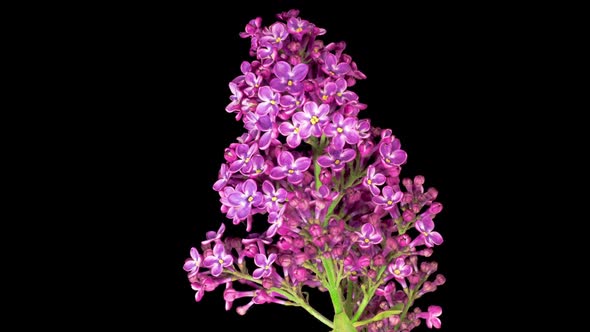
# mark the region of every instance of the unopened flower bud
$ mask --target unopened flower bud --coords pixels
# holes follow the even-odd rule
[[[396,239],[389,237],[386,240],[386,249],[389,251],[393,251],[398,249],[399,245],[398,246],[398,242]]]
[[[441,274],[437,274],[434,281],[434,284],[438,286],[442,285],[446,282],[446,278]]]
[[[377,275],[377,272],[373,269],[369,269],[367,272],[367,276],[372,279],[375,279]]]
[[[443,206],[441,203],[435,202],[433,203],[432,203],[428,210],[429,213],[432,214],[437,214],[441,212],[442,210]]]
[[[234,150],[230,148],[226,148],[224,151],[224,158],[228,163],[232,163],[233,161],[237,160],[237,155],[236,155]]]
[[[424,176],[420,175],[418,175],[414,177],[414,185],[417,186],[422,186],[424,184],[425,180]]]
[[[322,234],[323,230],[321,226],[317,224],[314,224],[309,227],[309,232],[312,237],[320,237]]]
[[[324,236],[318,236],[320,237],[315,237],[312,241],[312,243],[316,246],[320,248],[323,248],[326,242],[326,237]]]
[[[320,180],[322,184],[327,185],[331,184],[332,182],[332,172],[327,170],[328,169],[322,169],[322,171],[320,173]]]
[[[332,257],[336,259],[338,259],[342,257],[344,253],[344,248],[340,245],[338,245],[334,247],[331,252],[332,252]]]
[[[309,259],[309,255],[307,253],[303,252],[301,252],[294,254],[294,256],[296,265],[301,265]]]
[[[415,274],[412,274],[407,277],[409,282],[411,286],[418,284],[420,282],[420,278],[419,275]]]
[[[436,290],[437,288],[437,286],[433,283],[429,281],[426,281],[422,286],[422,292],[426,293],[428,292],[432,292]]]
[[[407,246],[411,241],[411,239],[409,235],[405,234],[402,235],[397,237],[397,241],[399,246],[402,247],[402,248]]]
[[[374,256],[373,257],[373,265],[377,267],[382,266],[384,266],[386,263],[385,259],[382,254],[378,254]]]
[[[290,255],[280,255],[278,258],[278,262],[281,266],[286,267],[292,266],[291,265],[293,261],[293,257]]]
[[[308,273],[307,269],[300,267],[298,268],[296,268],[293,273],[293,276],[297,281],[301,282],[305,281],[308,277]]]
[[[425,194],[424,195],[426,200],[431,201],[435,200],[437,198],[438,194],[438,190],[434,188],[429,188]]]
[[[273,283],[271,278],[264,278],[262,281],[262,285],[265,289],[269,289],[273,287]]]
[[[406,223],[408,223],[412,221],[416,218],[416,214],[413,211],[409,210],[405,210],[402,214],[403,221]]]
[[[433,251],[433,249],[431,248],[426,248],[417,252],[417,254],[422,256],[425,257],[430,257],[432,255]]]
[[[287,47],[291,52],[296,53],[301,48],[301,44],[300,43],[296,41],[293,41],[289,43]]]

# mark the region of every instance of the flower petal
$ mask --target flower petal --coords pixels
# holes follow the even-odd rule
[[[219,276],[221,274],[223,269],[222,268],[221,264],[215,264],[211,269],[211,274],[215,277]]]
[[[259,253],[255,255],[254,260],[255,264],[260,267],[264,267],[266,264],[267,260],[265,255]]]
[[[275,65],[273,69],[273,73],[279,78],[288,79],[291,71],[291,67],[287,62],[283,61],[278,61]]]
[[[225,249],[223,244],[220,243],[216,243],[213,249],[214,256],[218,257],[222,257],[225,253]]]
[[[190,272],[194,270],[197,265],[196,264],[195,260],[191,259],[187,259],[184,264],[183,267],[183,268],[186,272]]]
[[[331,157],[325,155],[321,155],[323,156],[318,157],[317,162],[320,166],[326,168],[332,166],[333,161]]]
[[[295,161],[295,169],[296,169],[303,172],[304,171],[305,171],[310,167],[311,163],[311,159],[306,157],[301,157],[296,160]]]
[[[296,65],[295,65],[292,71],[292,76],[293,80],[298,82],[303,80],[306,76],[309,68],[307,64],[301,63]]]
[[[269,176],[274,180],[280,180],[284,178],[285,178],[286,174],[284,167],[277,166],[279,167],[273,167],[270,172]]]
[[[284,166],[290,167],[293,163],[294,159],[293,155],[289,152],[287,151],[283,151],[279,156],[277,162],[278,160],[279,165]]]
[[[261,279],[263,276],[264,270],[265,272],[264,268],[258,268],[254,270],[252,276],[256,279]]]

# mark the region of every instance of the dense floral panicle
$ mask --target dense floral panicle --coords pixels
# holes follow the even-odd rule
[[[229,84],[230,100],[225,110],[243,124],[244,132],[224,150],[222,163],[212,187],[219,194],[220,210],[235,225],[245,224],[247,235],[242,238],[229,236],[223,222],[217,231],[207,231],[199,249],[193,247],[183,266],[198,302],[205,294],[223,285],[226,311],[233,307],[241,315],[257,304],[269,303],[299,305],[292,301],[304,293],[304,286],[329,292],[328,281],[336,277],[344,299],[352,298],[350,310],[357,315],[355,322],[364,322],[363,331],[410,331],[424,320],[429,328],[439,328],[442,309],[433,305],[425,312],[413,306],[414,300],[434,291],[445,282],[444,276],[436,273],[438,264],[424,260],[432,255],[433,247],[443,244],[442,235],[435,230],[434,218],[443,210],[436,189],[424,187],[425,179],[421,176],[400,180],[401,167],[407,162],[407,154],[391,130],[372,126],[370,120],[358,117],[366,107],[352,89],[358,81],[367,78],[346,52],[346,42],[324,42],[325,30],[300,17],[298,9],[277,14],[278,21],[264,27],[259,17],[249,21],[239,36],[250,39],[250,55],[255,58],[240,63],[239,74]],[[381,319],[372,319],[379,313],[387,314]],[[392,313],[401,307],[406,313]],[[234,301],[245,302],[235,307]]]

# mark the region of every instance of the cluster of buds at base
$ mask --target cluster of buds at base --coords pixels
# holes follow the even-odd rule
[[[300,306],[331,328],[346,331],[409,331],[423,322],[429,327],[440,328],[441,307],[432,305],[424,311],[414,306],[414,301],[444,284],[445,278],[437,272],[437,263],[425,260],[444,239],[435,229],[434,219],[442,208],[434,188],[425,190],[423,176],[400,180],[401,167],[408,157],[391,130],[372,127],[370,120],[357,117],[366,107],[351,89],[357,81],[366,78],[345,50],[345,43],[326,43],[320,38],[326,31],[299,17],[296,9],[277,15],[280,20],[267,27],[262,27],[260,17],[250,21],[240,36],[251,39],[250,53],[255,59],[241,64],[242,74],[228,84],[232,94],[226,111],[242,122],[246,132],[225,149],[223,162],[213,188],[220,195],[221,211],[236,227],[244,227],[249,234],[244,238],[224,237],[226,226],[223,222],[218,230],[207,232],[200,249],[192,248],[184,265],[197,302],[208,292],[223,286],[227,311],[234,307],[242,316],[255,304],[273,303]],[[328,319],[309,305],[305,290],[306,286],[330,293],[336,315],[334,319]]]

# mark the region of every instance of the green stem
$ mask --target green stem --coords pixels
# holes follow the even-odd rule
[[[318,191],[321,186],[320,174],[321,172],[321,167],[317,161],[317,156],[314,156],[314,165],[315,183],[315,190]]]
[[[360,317],[364,311],[365,307],[367,306],[369,302],[372,297],[372,294],[370,297],[368,293],[363,292],[363,297],[362,302],[361,302],[357,311],[351,320],[352,322],[356,322]]]
[[[352,315],[353,305],[353,293],[354,289],[353,288],[353,284],[349,279],[347,282],[347,294],[345,302],[345,311],[348,315]]]
[[[415,294],[413,288],[409,290],[408,300],[402,311],[400,316],[400,320],[399,324],[394,327],[394,331],[398,331],[406,317],[407,313],[409,309],[413,304],[414,300],[414,296]]]
[[[317,319],[329,327],[334,329],[334,323],[328,319],[316,310],[303,299],[296,294],[294,294],[288,290],[286,290],[281,288],[273,287],[268,290],[282,295],[292,302],[296,305],[301,307]],[[263,284],[260,280],[255,279],[249,275],[236,271],[225,270],[229,273],[239,278],[248,280],[254,282],[258,284]]]
[[[335,208],[343,197],[343,193],[340,193],[337,198],[333,201],[329,207],[324,220],[324,226],[327,226],[329,219],[333,212]]]

